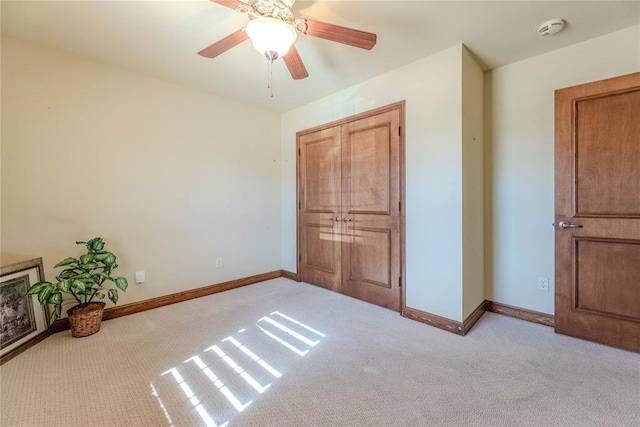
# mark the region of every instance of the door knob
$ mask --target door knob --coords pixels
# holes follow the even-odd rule
[[[577,224],[571,224],[570,222],[566,221],[560,221],[558,224],[559,228],[565,229],[572,228],[581,228],[584,226]]]
[[[345,216],[345,217],[342,218],[342,221],[346,223],[346,222],[350,222],[353,221],[349,218]]]

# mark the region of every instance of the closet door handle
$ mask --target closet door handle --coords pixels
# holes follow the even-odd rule
[[[346,223],[349,222],[350,222],[353,220],[349,218],[345,216],[345,217],[342,218],[342,221]]]
[[[340,222],[341,220],[342,219],[338,216],[337,215],[334,219],[334,217],[330,218],[332,220],[336,222]]]
[[[569,223],[571,222],[565,221],[560,221],[558,225],[558,227],[562,229],[575,228],[581,228],[583,227],[582,225],[574,224]]]

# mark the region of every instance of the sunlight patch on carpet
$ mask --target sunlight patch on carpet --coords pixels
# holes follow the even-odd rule
[[[220,427],[227,426],[235,414],[241,413],[253,403],[255,399],[269,390],[274,382],[282,377],[283,373],[260,355],[256,348],[263,349],[259,352],[268,354],[270,359],[283,363],[286,355],[281,353],[285,349],[299,356],[304,356],[327,335],[277,310],[267,316],[261,317],[253,327],[240,329],[236,334],[227,337],[214,344],[207,347],[199,354],[189,357],[181,364],[164,371],[156,381],[150,383],[152,394],[156,399],[169,425],[173,425],[171,411],[183,411],[190,406],[198,415],[204,424],[209,427]],[[161,378],[172,378],[171,385]],[[163,399],[159,394],[164,394],[167,398]]]

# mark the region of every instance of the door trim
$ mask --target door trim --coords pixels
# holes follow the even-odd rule
[[[405,125],[405,113],[406,101],[403,100],[398,102],[360,113],[297,132],[296,137],[296,202],[295,206],[296,212],[296,274],[299,279],[301,268],[300,219],[301,193],[300,195],[300,137],[305,135],[323,130],[329,128],[346,124],[350,122],[387,112],[398,110],[399,114],[400,129],[399,142],[399,170],[400,200],[400,268],[401,272],[400,287],[400,313],[406,309],[406,285],[405,281],[406,275],[406,243],[405,220],[406,216],[405,179]]]

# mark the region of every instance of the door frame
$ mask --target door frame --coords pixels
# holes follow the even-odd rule
[[[405,116],[406,100],[390,104],[310,128],[296,132],[296,252],[296,273],[297,281],[301,281],[300,274],[301,269],[300,218],[301,199],[300,188],[300,137],[304,135],[320,131],[331,127],[340,126],[353,121],[377,115],[383,113],[398,110],[399,114],[400,129],[399,142],[399,167],[400,199],[400,264],[401,273],[400,290],[400,305],[399,312],[402,312],[406,305],[406,230],[405,223],[406,225],[405,168],[405,146],[406,124]]]

